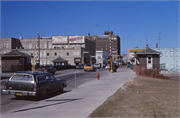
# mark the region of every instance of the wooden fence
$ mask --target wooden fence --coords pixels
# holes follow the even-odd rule
[[[140,66],[136,65],[134,67],[136,68],[133,68],[137,75],[142,76],[146,76],[156,78],[166,79],[170,79],[170,77],[165,76],[162,74],[160,74],[161,70],[159,69],[148,69],[145,67]]]

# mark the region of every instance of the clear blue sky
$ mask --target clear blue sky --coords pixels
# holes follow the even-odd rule
[[[39,30],[40,36],[45,36],[50,37],[53,35],[83,35],[87,36],[89,32],[93,35],[103,35],[105,30],[108,30],[108,21],[109,23],[109,30],[112,30],[115,35],[119,35],[121,39],[121,54],[127,53],[127,48],[139,47],[140,48],[145,48],[146,44],[146,39],[148,39],[148,43],[150,47],[154,48],[158,38],[157,32],[163,32],[160,36],[161,40],[160,43],[160,47],[179,47],[179,1],[103,1],[93,0],[91,1],[44,1],[5,1],[1,1],[1,37],[10,37],[19,38],[20,35],[24,37],[22,38],[37,37],[37,30]]]

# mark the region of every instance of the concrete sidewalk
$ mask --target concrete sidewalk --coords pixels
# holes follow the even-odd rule
[[[116,73],[109,73],[108,76],[103,76],[102,74],[100,80],[94,80],[80,86],[78,88],[60,95],[34,103],[24,107],[10,111],[6,114],[1,115],[1,118],[13,118],[17,117],[18,118],[22,117],[24,118],[28,117],[35,118],[42,118],[40,117],[47,118],[52,118],[56,117],[61,118],[69,117],[74,118],[87,118],[89,115],[91,113],[99,106],[104,102],[120,88],[124,85],[124,83],[131,81],[135,77],[135,73],[130,69],[124,69],[118,68]]]

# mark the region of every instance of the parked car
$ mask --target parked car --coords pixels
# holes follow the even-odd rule
[[[54,74],[55,74],[56,70],[57,69],[52,66],[46,66],[48,65],[44,66],[40,66],[37,70],[36,68],[36,71],[47,72]]]
[[[84,67],[84,65],[83,64],[79,64],[75,67],[78,69],[83,69]]]
[[[84,65],[84,71],[95,71],[96,70],[93,65],[93,64],[88,63]]]
[[[99,69],[101,68],[101,65],[99,63],[95,63],[94,66],[94,68]]]
[[[109,64],[105,66],[105,69],[110,69],[110,64]]]
[[[34,73],[30,72],[26,72],[22,73],[16,73],[14,74],[5,82],[3,92],[5,94],[12,94],[16,96],[16,97],[25,96],[42,96],[47,97],[50,92],[58,91],[62,92],[65,87],[67,86],[66,81],[67,80],[60,79],[56,79],[51,73],[47,73],[35,72]]]

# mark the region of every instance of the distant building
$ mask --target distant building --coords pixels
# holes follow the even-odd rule
[[[112,31],[106,31],[105,30],[104,35],[102,35],[90,36],[90,32],[88,35],[87,37],[86,35],[86,38],[92,41],[96,42],[96,50],[101,50],[109,53],[110,55],[109,42],[109,32],[111,33],[111,47],[112,51],[111,51],[113,56],[115,60],[118,60],[118,57],[121,55],[120,50],[120,37],[117,35],[113,35],[113,32]]]
[[[102,66],[100,67],[103,67],[103,64],[107,64],[109,59],[108,60],[109,53],[101,50],[97,50],[96,53],[96,63],[98,63]]]
[[[93,56],[95,56],[95,42],[91,41],[87,39],[86,40],[84,36],[54,36],[50,37],[42,37],[40,40],[40,65],[54,64],[53,61],[55,59],[59,57],[60,56],[69,62],[67,63],[71,65],[76,65],[80,63],[85,63],[90,62],[90,55]],[[36,51],[36,47],[38,39],[36,38],[25,38],[20,40],[22,44],[23,48],[23,49],[19,50],[25,53],[27,53],[31,55],[35,55]],[[85,50],[86,51],[90,52],[88,54],[84,54]]]
[[[13,50],[9,52],[2,55],[1,58],[2,68],[2,72],[14,72],[18,71],[31,70],[31,56],[25,53],[23,53],[17,50]]]
[[[173,48],[150,48],[158,52],[160,52],[160,69],[166,70],[171,72],[174,73],[180,73],[180,49],[179,47],[175,48],[171,47]],[[130,62],[130,59],[134,57],[135,57],[135,55],[137,52],[145,50],[145,47],[144,49],[142,48],[129,48],[128,50],[127,57],[128,62]]]
[[[160,64],[161,68],[174,73],[179,73],[180,75],[180,47],[176,48],[152,48],[152,49],[160,52],[161,53],[160,56]]]
[[[9,37],[7,38],[0,38],[0,54],[4,54],[9,52],[13,49],[21,49],[22,47],[20,40],[15,38]]]

